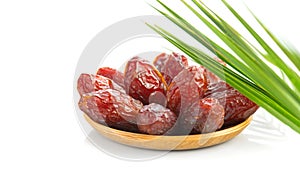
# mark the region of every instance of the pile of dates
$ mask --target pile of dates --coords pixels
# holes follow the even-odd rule
[[[187,58],[182,55],[174,53],[170,54],[162,53],[155,58],[153,64],[146,60],[139,57],[134,57],[128,61],[124,73],[112,68],[106,67],[99,68],[96,74],[81,74],[78,80],[77,88],[80,95],[79,108],[95,122],[114,128],[126,131],[155,135],[180,135],[197,134],[213,132],[217,130],[235,125],[245,120],[258,109],[257,105],[202,66],[189,66]]]

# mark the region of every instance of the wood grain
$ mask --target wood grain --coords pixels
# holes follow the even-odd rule
[[[128,132],[119,130],[108,127],[97,123],[92,120],[85,114],[84,117],[90,125],[98,131],[102,135],[110,139],[119,143],[131,146],[142,148],[160,150],[185,150],[196,149],[216,145],[228,141],[236,136],[249,125],[252,119],[252,116],[243,122],[235,126],[222,130],[211,133],[203,134],[192,135],[182,136],[164,136],[150,135]]]

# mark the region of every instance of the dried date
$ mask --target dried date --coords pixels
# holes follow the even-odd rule
[[[116,83],[123,88],[125,88],[124,81],[124,74],[121,72],[115,69],[108,67],[102,67],[98,69],[96,74],[99,75],[101,75],[108,78],[112,80]]]
[[[106,124],[110,127],[122,130],[134,132],[138,132],[136,121],[136,117],[139,111],[143,106],[141,102],[132,98],[128,95],[119,91],[112,89],[106,89],[104,90],[100,90],[95,92],[84,94],[81,98],[78,105],[81,110],[85,113],[92,119],[97,122],[102,124]]]
[[[175,53],[170,54],[162,53],[156,57],[153,63],[156,68],[160,71],[165,80],[168,86],[170,84],[173,79],[179,72],[188,67],[188,61],[186,57],[182,55]]]
[[[160,105],[155,103],[151,103],[151,104],[143,106],[143,107],[139,112],[138,116],[137,117],[137,124],[140,131],[140,132],[153,135],[159,135],[168,134],[171,132],[167,132],[173,127],[176,122],[177,116],[170,110]]]
[[[125,70],[125,79],[124,81],[126,93],[145,104],[149,104],[149,97],[152,93],[156,92],[165,93],[165,89],[166,87],[165,82],[162,76],[156,68],[147,61],[142,59],[138,57],[133,57],[135,58],[130,59],[127,64]]]
[[[187,132],[191,131],[193,134],[197,133],[208,133],[213,132],[221,128],[224,122],[224,110],[223,106],[219,103],[217,99],[209,98],[203,98],[191,105],[188,109],[183,112],[185,112],[184,116],[180,118],[182,120],[184,131]]]
[[[167,95],[168,107],[169,108],[178,115],[180,114],[180,111],[186,110],[192,104],[202,98],[207,89],[207,79],[205,73],[205,69],[201,68],[203,67],[192,66],[190,68],[184,69],[174,78],[167,91]]]
[[[205,97],[210,97],[218,99],[221,105],[224,106],[225,110],[225,115],[224,120],[225,118],[224,126],[228,126],[237,124],[245,120],[255,112],[255,111],[260,107],[243,95],[238,91],[225,82],[224,81],[220,81],[220,82],[213,84],[210,85],[205,95]]]
[[[115,83],[110,79],[100,75],[82,74],[81,74],[77,82],[77,89],[80,95],[84,95],[83,94],[92,92],[105,89],[115,89],[124,93],[125,93],[125,90],[121,87]]]

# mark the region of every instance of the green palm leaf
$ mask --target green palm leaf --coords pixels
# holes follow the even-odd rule
[[[273,48],[237,13],[231,5],[224,0],[222,2],[236,18],[247,30],[261,47],[256,47],[233,27],[208,7],[202,1],[190,0],[196,8],[192,7],[190,4],[183,0],[183,5],[193,12],[206,26],[228,46],[228,48],[223,48],[162,2],[158,0],[159,4],[165,9],[165,12],[154,7],[159,12],[170,20],[205,47],[216,54],[221,59],[229,65],[223,66],[208,55],[200,50],[186,43],[162,28],[156,25],[152,26],[148,24],[150,27],[171,43],[181,50],[196,62],[206,67],[250,99],[258,104],[300,134],[300,79],[299,74],[286,64],[283,58],[281,58]],[[295,66],[298,71],[300,70],[300,54],[294,47],[280,40],[251,12],[257,21],[279,48]],[[270,63],[277,67],[285,76],[283,78],[277,73],[266,62]],[[287,84],[286,80],[291,83]]]

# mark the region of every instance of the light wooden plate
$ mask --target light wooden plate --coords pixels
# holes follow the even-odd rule
[[[243,122],[235,126],[222,130],[211,133],[203,134],[192,135],[180,136],[164,136],[150,135],[128,132],[119,130],[108,127],[95,122],[88,117],[88,116],[84,114],[84,117],[92,127],[96,129],[100,134],[110,139],[119,143],[131,146],[142,148],[160,150],[185,150],[196,149],[215,145],[220,144],[229,140],[235,137],[249,125],[252,119],[252,116]]]

